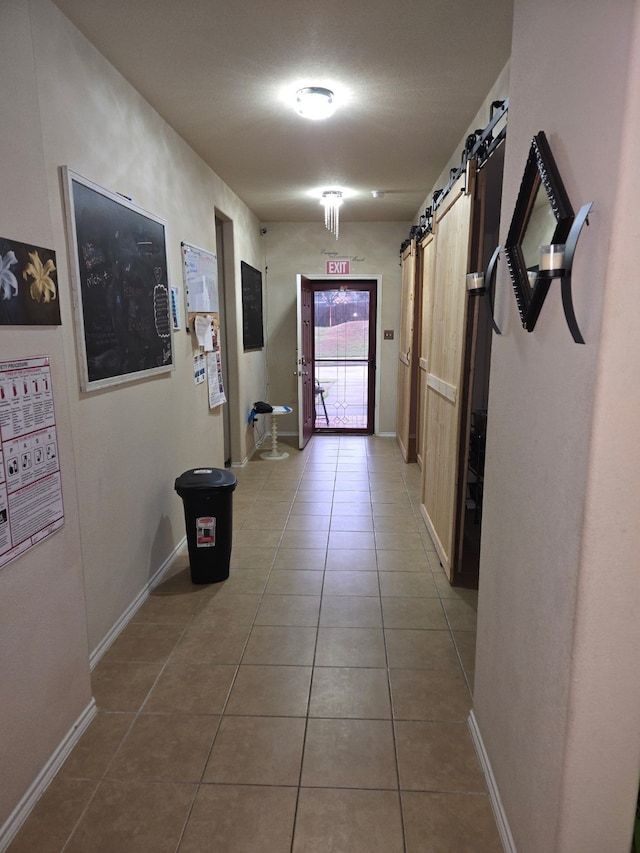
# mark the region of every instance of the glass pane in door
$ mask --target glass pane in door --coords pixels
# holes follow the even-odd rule
[[[316,430],[329,429],[366,429],[368,425],[370,337],[369,320],[370,294],[366,291],[342,288],[317,290],[314,294],[314,314],[315,426]]]

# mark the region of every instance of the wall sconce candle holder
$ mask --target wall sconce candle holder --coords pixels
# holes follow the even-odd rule
[[[573,261],[578,239],[585,223],[588,225],[588,216],[594,203],[589,203],[582,206],[572,224],[566,244],[553,244],[540,247],[540,260],[538,272],[529,272],[529,277],[552,280],[560,277],[562,284],[562,300],[566,320],[575,342],[584,344],[585,342],[578,326],[573,307],[571,288],[571,280]]]
[[[540,131],[533,138],[505,246],[505,253],[523,327],[529,332],[533,331],[552,280],[559,277],[562,282],[562,301],[567,324],[576,343],[585,343],[576,321],[571,294],[571,270],[577,241],[593,203],[585,204],[575,216],[544,132]]]
[[[552,244],[540,246],[539,273],[547,277],[552,278],[563,275],[565,270],[565,244]]]
[[[480,294],[486,292],[484,273],[473,272],[466,275],[466,287],[470,294]]]
[[[473,272],[466,275],[466,284],[467,290],[470,296],[475,294],[482,295],[486,295],[488,299],[488,309],[492,326],[494,330],[497,334],[502,334],[495,321],[493,313],[492,298],[492,292],[495,280],[497,265],[500,253],[499,245],[494,251],[487,267],[486,272]]]

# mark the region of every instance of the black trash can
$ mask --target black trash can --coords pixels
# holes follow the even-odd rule
[[[227,470],[212,468],[197,468],[185,472],[175,480],[175,490],[183,500],[191,576],[193,584],[206,584],[218,582],[228,578],[232,543],[232,494],[237,484],[237,478]]]

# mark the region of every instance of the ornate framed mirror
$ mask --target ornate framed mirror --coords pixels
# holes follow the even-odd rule
[[[533,137],[504,250],[523,326],[529,332],[534,328],[552,279],[539,271],[539,246],[565,243],[572,225],[574,214],[544,132],[540,131]]]

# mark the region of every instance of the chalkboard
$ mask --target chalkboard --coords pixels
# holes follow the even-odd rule
[[[263,329],[262,282],[262,273],[242,260],[241,265],[243,319],[243,351],[260,349],[264,346]]]
[[[143,210],[124,197],[106,190],[63,167],[68,236],[70,249],[81,385],[84,392],[171,371],[173,366],[171,311],[167,267],[165,222]]]

